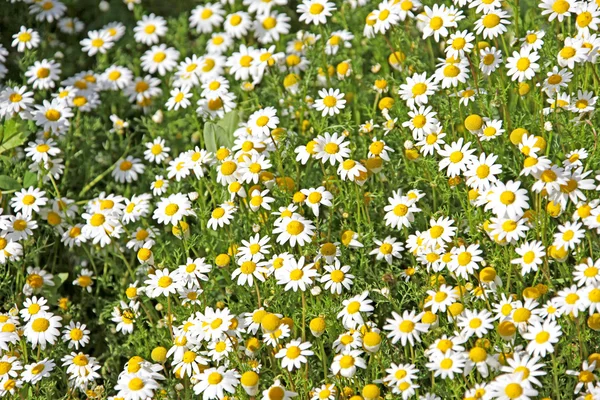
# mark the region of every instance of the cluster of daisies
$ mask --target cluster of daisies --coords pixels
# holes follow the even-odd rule
[[[98,5],[105,14],[118,7],[133,11],[134,27],[116,20],[91,31],[60,0],[24,0],[5,7],[34,16],[5,36],[11,39],[0,47],[0,152],[4,169],[0,177],[0,262],[10,289],[0,313],[0,397],[23,398],[79,397],[136,400],[156,398],[361,400],[406,399],[528,400],[548,396],[588,400],[600,399],[600,248],[600,172],[596,172],[600,46],[600,1],[543,0],[527,7],[498,0],[461,0],[424,6],[419,0],[304,0],[293,6],[286,0],[223,0],[190,7],[184,19],[163,17],[146,9],[140,0]],[[96,140],[105,155],[81,157]],[[96,176],[81,182],[84,169],[98,171]],[[77,64],[64,54],[79,54]]]

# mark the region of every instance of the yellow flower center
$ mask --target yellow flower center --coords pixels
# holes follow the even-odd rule
[[[159,63],[165,60],[166,58],[166,53],[162,52],[158,52],[154,55],[153,60],[153,61]]]
[[[440,29],[444,24],[444,22],[442,18],[438,16],[434,16],[436,17],[431,18],[429,25],[431,29],[436,30]]]
[[[49,121],[54,122],[60,119],[61,115],[60,111],[59,111],[55,109],[50,109],[46,111],[45,116]]]
[[[464,156],[462,152],[460,151],[455,151],[451,153],[449,158],[452,163],[458,163],[462,160]]]
[[[510,399],[515,399],[519,398],[522,394],[523,390],[522,386],[518,383],[511,383],[506,386],[504,391],[506,396]]]
[[[295,359],[299,357],[301,353],[301,351],[299,347],[297,346],[291,346],[287,348],[286,353],[286,357],[290,359]]]
[[[323,103],[325,106],[330,108],[335,106],[337,103],[337,98],[331,95],[327,95],[323,100]]]
[[[50,325],[50,321],[48,319],[44,318],[37,318],[32,324],[32,330],[39,333],[47,331]]]
[[[290,235],[294,235],[295,236],[301,234],[304,230],[304,226],[301,222],[297,221],[293,220],[295,221],[292,221],[287,225],[286,230]]]
[[[418,95],[423,95],[427,90],[427,85],[424,83],[417,83],[413,86],[412,91],[413,97],[420,96]]]
[[[565,0],[556,0],[552,6],[552,10],[556,13],[559,14],[563,14],[569,11],[570,7],[570,3]]]
[[[355,364],[355,358],[349,355],[345,355],[340,359],[339,363],[341,368],[345,369],[350,368]]]
[[[70,339],[74,341],[78,341],[82,339],[84,335],[83,331],[81,329],[77,328],[74,328],[70,330],[69,335]]]
[[[170,286],[173,282],[172,278],[171,278],[168,276],[161,276],[158,280],[157,285],[162,288],[166,288]]]
[[[105,217],[103,214],[99,213],[95,213],[91,218],[90,220],[90,224],[95,227],[97,227],[103,225],[105,221]]]
[[[500,22],[500,17],[495,14],[492,13],[488,14],[483,18],[482,23],[484,27],[490,29],[496,27]]]
[[[314,15],[318,15],[322,13],[324,9],[324,7],[323,5],[318,3],[315,3],[311,5],[309,9],[309,12]]]

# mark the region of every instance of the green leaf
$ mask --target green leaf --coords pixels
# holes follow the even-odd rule
[[[27,171],[24,176],[23,183],[23,187],[27,188],[36,184],[37,180],[37,175],[34,173],[30,171]]]
[[[203,132],[205,145],[207,150],[214,153],[218,150],[217,143],[217,138],[216,140],[217,135],[216,133],[217,127],[214,123],[206,122],[204,126]]]
[[[12,149],[21,145],[26,141],[28,136],[28,132],[21,132],[15,135],[14,135],[8,139],[4,137],[5,140],[0,145],[0,154],[4,152],[5,151]]]
[[[231,148],[234,143],[234,139],[233,132],[238,128],[239,122],[240,117],[237,111],[230,111],[216,124],[223,129],[223,134],[217,137],[217,139],[220,145]]]
[[[12,119],[9,119],[5,121],[0,130],[0,142],[4,142],[11,138],[13,136],[18,132],[16,120]]]
[[[66,272],[55,275],[54,281],[55,279],[55,284],[57,284],[57,286],[61,286],[68,278],[69,276],[70,275]]]
[[[0,189],[7,190],[17,190],[22,187],[21,186],[15,179],[5,175],[0,175]]]

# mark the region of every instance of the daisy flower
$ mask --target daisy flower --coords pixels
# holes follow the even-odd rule
[[[165,140],[159,136],[151,142],[145,143],[146,150],[144,152],[144,159],[153,163],[160,164],[164,160],[168,158],[169,154],[170,148],[165,145]]]
[[[315,139],[314,154],[315,158],[325,163],[329,161],[331,165],[335,165],[337,163],[341,163],[350,155],[349,142],[345,140],[345,136],[334,132],[332,136],[329,132],[324,132],[322,136],[320,136]]]
[[[117,161],[111,174],[116,182],[125,183],[125,182],[129,183],[137,181],[139,175],[143,174],[145,169],[145,165],[139,161],[141,160],[132,156],[127,156],[126,158],[121,160]]]
[[[537,272],[539,266],[543,263],[543,259],[546,254],[545,247],[541,241],[531,241],[523,244],[516,248],[515,249],[516,253],[522,257],[511,260],[511,264],[517,264],[521,266],[521,274],[524,276],[533,271]]]
[[[301,192],[305,197],[305,204],[311,208],[311,210],[316,217],[319,217],[319,211],[321,206],[325,206],[330,207],[332,206],[333,195],[322,186],[316,188],[302,189]]]
[[[346,378],[353,378],[357,371],[357,368],[366,369],[366,363],[364,359],[360,357],[363,352],[359,350],[347,350],[338,354],[334,357],[333,362],[331,366],[331,370],[334,375],[340,375]],[[322,395],[324,393],[321,391]]]
[[[186,216],[195,216],[195,215],[188,197],[180,193],[172,194],[164,199],[164,197],[159,200],[153,214],[153,218],[159,223],[167,225],[169,224],[176,225]]]
[[[507,58],[507,62],[506,66],[508,69],[507,75],[514,81],[522,82],[526,80],[531,80],[539,70],[539,64],[536,63],[540,58],[537,52],[528,48],[523,48],[519,51],[514,51],[512,56]]]
[[[482,72],[486,75],[490,75],[498,69],[503,60],[501,50],[497,49],[494,47],[489,47],[480,50],[480,62],[479,67]]]
[[[49,310],[49,307],[45,304],[47,304],[46,298],[33,296],[32,298],[27,298],[23,303],[23,308],[19,312],[22,318],[25,322],[29,321],[32,317],[41,312],[45,312]]]
[[[477,244],[473,244],[466,247],[463,245],[453,249],[451,260],[447,265],[448,269],[453,273],[461,277],[466,280],[479,269],[479,264],[485,260],[480,256],[482,252]]]
[[[49,377],[55,366],[56,366],[52,359],[45,358],[42,360],[29,364],[25,365],[21,376],[24,382],[28,382],[34,385],[43,379]]]
[[[152,74],[156,72],[163,77],[168,72],[173,70],[177,64],[177,62],[180,53],[172,47],[168,47],[164,44],[159,44],[161,45],[153,46],[143,54],[141,58],[142,65],[142,69],[147,72]]]
[[[554,351],[554,344],[558,342],[562,333],[561,327],[557,322],[551,321],[544,321],[543,325],[539,322],[534,322],[529,328],[527,332],[522,335],[524,339],[529,341],[527,348],[527,352],[534,356],[545,357],[548,353],[552,354]]]
[[[506,25],[510,24],[509,16],[507,12],[500,9],[495,9],[489,11],[480,17],[475,23],[475,30],[477,34],[482,34],[484,39],[494,39],[501,35],[507,31]]]
[[[182,284],[178,270],[171,272],[166,268],[161,270],[157,269],[154,274],[149,274],[148,279],[144,282],[146,285],[145,292],[149,297],[154,298],[158,297],[162,295],[167,296],[171,294],[175,294]]]
[[[573,0],[542,0],[539,6],[542,10],[541,15],[548,15],[548,20],[552,21],[556,18],[560,23],[566,18],[570,17],[571,13],[570,11],[573,11]]]
[[[284,217],[275,227],[273,231],[274,234],[279,234],[276,242],[282,245],[289,241],[291,247],[293,247],[297,244],[302,247],[307,243],[311,242],[314,231],[314,224],[309,220],[296,213],[295,213],[290,217]]]
[[[333,265],[325,265],[324,268],[326,272],[323,274],[320,280],[324,285],[324,289],[330,291],[334,294],[341,294],[344,289],[349,290],[353,283],[355,276],[349,273],[351,268],[347,265],[341,266],[341,263],[336,259]]]
[[[345,108],[346,101],[344,98],[345,95],[338,89],[323,89],[318,92],[320,98],[314,102],[313,107],[318,111],[322,112],[322,116],[324,117],[328,115],[333,116],[340,113],[340,110]]]
[[[0,112],[9,116],[19,113],[29,111],[34,102],[33,96],[33,92],[27,90],[27,86],[23,85],[24,86],[6,87],[0,94]]]
[[[300,369],[302,365],[308,362],[307,357],[314,355],[314,351],[310,350],[312,344],[308,342],[302,342],[299,338],[291,341],[283,348],[275,354],[275,358],[281,359],[281,366],[291,372],[295,369]]]
[[[88,38],[81,40],[82,51],[87,53],[89,57],[93,56],[98,53],[105,54],[108,50],[114,46],[113,40],[109,33],[100,31],[93,30],[88,32]]]
[[[428,78],[425,72],[421,74],[414,73],[412,77],[407,77],[407,83],[400,86],[399,93],[402,99],[406,101],[408,107],[418,106],[427,104],[429,96],[433,96],[438,87],[434,81],[435,75]]]
[[[71,321],[69,325],[64,327],[62,339],[66,342],[68,342],[69,349],[74,348],[77,350],[81,347],[85,347],[89,343],[90,337],[89,335],[90,333],[85,324],[80,323]]]
[[[375,33],[379,33],[384,34],[392,27],[398,24],[401,19],[399,8],[395,3],[385,0],[379,4],[377,9],[372,12],[367,18],[367,22],[373,21],[373,29]]]
[[[46,196],[46,192],[32,186],[26,189],[24,188],[14,194],[10,203],[14,212],[21,213],[24,215],[32,215],[33,212],[40,213],[40,207],[46,206],[48,199]]]
[[[53,314],[48,312],[41,312],[34,315],[29,321],[25,327],[24,334],[28,342],[30,342],[33,348],[35,348],[39,345],[42,350],[46,349],[47,344],[54,345],[57,339],[60,335],[60,330],[62,317]]]
[[[463,138],[461,138],[456,142],[454,142],[450,145],[445,145],[443,150],[439,150],[438,152],[440,156],[444,157],[439,164],[439,171],[446,169],[446,173],[448,177],[455,177],[465,172],[469,164],[473,162],[476,158],[473,154],[476,150],[471,148],[471,141],[463,145]]]
[[[252,135],[260,135],[269,136],[272,130],[277,128],[279,123],[279,119],[276,114],[277,110],[273,107],[267,107],[253,113],[250,117],[248,121],[248,126],[252,133]]]
[[[436,354],[432,356],[432,361],[426,364],[426,367],[433,372],[435,377],[440,377],[443,379],[454,379],[455,374],[459,374],[462,373],[465,365],[465,361],[464,356],[460,353],[454,353],[449,351],[443,354]]]
[[[240,39],[248,34],[252,26],[252,19],[249,14],[244,11],[238,11],[227,16],[223,25],[225,31],[230,37]]]
[[[327,18],[332,15],[332,11],[336,11],[336,7],[335,3],[324,0],[303,0],[302,3],[297,6],[297,13],[300,14],[299,21],[303,21],[307,24],[311,24],[318,25],[327,23]]]
[[[287,291],[292,290],[295,292],[299,290],[303,292],[307,290],[307,288],[311,286],[318,275],[318,273],[313,264],[305,264],[305,259],[303,255],[296,261],[293,257],[286,260],[282,268],[276,270],[275,274],[279,285],[284,285],[284,290]]]
[[[584,311],[587,307],[585,299],[583,297],[584,293],[584,289],[579,288],[575,285],[571,285],[570,287],[566,287],[558,292],[556,297],[554,298],[556,306],[562,314],[573,315],[574,317],[578,316],[580,311]]]
[[[210,33],[221,25],[224,20],[225,11],[220,3],[207,3],[196,6],[197,7],[192,10],[189,18],[190,28],[195,28],[198,33]]]
[[[139,20],[133,30],[134,32],[134,37],[135,41],[146,45],[150,45],[158,43],[161,37],[165,35],[167,31],[167,27],[166,20],[163,18],[154,14],[144,15],[141,20]]]
[[[426,291],[430,299],[426,302],[424,306],[428,309],[430,307],[432,312],[436,314],[439,312],[437,311],[445,312],[448,306],[452,304],[458,299],[458,295],[457,291],[450,286],[442,284],[437,291],[433,290]]]
[[[492,381],[488,387],[491,398],[502,400],[531,400],[537,397],[538,391],[532,388],[530,383],[524,380],[523,379],[523,373],[518,373],[514,374],[504,374],[497,377]]]
[[[431,246],[445,246],[445,244],[451,241],[456,232],[457,228],[453,226],[454,220],[450,218],[446,217],[441,217],[436,220],[432,218],[430,221],[430,227],[424,235],[423,240],[423,244]]]
[[[554,240],[553,245],[558,248],[573,249],[581,242],[585,235],[585,231],[581,229],[583,224],[580,222],[567,222],[564,224],[558,226],[558,231],[554,235]]]
[[[470,310],[466,309],[462,314],[458,316],[458,320],[457,324],[462,330],[461,334],[465,337],[470,337],[474,335],[480,338],[486,335],[491,330],[494,328],[492,323],[493,319],[491,313],[486,310],[476,311],[478,310]]]
[[[527,190],[521,187],[521,181],[508,181],[506,184],[498,180],[490,189],[491,194],[487,197],[489,202],[485,205],[485,210],[492,210],[495,215],[499,217],[507,217],[511,219],[517,219],[523,216],[524,212],[529,208]]]
[[[401,242],[397,242],[397,239],[390,236],[388,236],[382,241],[375,239],[374,238],[374,242],[377,247],[368,254],[372,255],[376,255],[376,260],[385,260],[388,264],[392,264],[394,258],[402,259],[401,251],[403,251],[404,247]]]
[[[363,315],[367,316],[371,314],[374,309],[372,305],[373,301],[368,298],[369,292],[365,291],[349,299],[343,301],[343,310],[337,314],[337,318],[342,318],[342,322],[344,326],[350,329],[356,328],[356,326],[363,325],[364,323]]]
[[[211,217],[207,223],[207,227],[216,231],[218,227],[222,227],[225,225],[229,225],[233,218],[234,213],[237,209],[233,207],[226,203],[222,204],[211,212]]]
[[[406,346],[408,342],[412,346],[414,346],[415,342],[420,343],[421,339],[420,335],[427,332],[429,328],[428,324],[420,323],[423,313],[417,314],[414,310],[409,312],[405,310],[402,315],[392,311],[392,318],[386,318],[387,325],[382,328],[389,332],[387,336],[391,339],[392,345],[400,341],[401,345]]]
[[[262,392],[262,400],[291,400],[296,397],[297,397],[297,393],[290,391],[286,390],[286,388],[282,385],[280,380],[276,379],[273,384]]]
[[[11,44],[13,48],[16,47],[18,52],[23,52],[27,49],[32,49],[38,47],[40,42],[40,36],[38,32],[30,28],[26,28],[25,26],[21,26],[19,31],[12,36],[13,40]]]
[[[417,18],[422,27],[423,39],[433,36],[436,42],[439,42],[441,38],[447,37],[449,33],[448,28],[453,28],[457,27],[457,24],[453,18],[445,5],[434,4],[432,8],[425,6],[424,8],[424,12],[418,15]]]
[[[257,263],[251,260],[244,260],[246,261],[240,259],[238,263],[239,267],[233,271],[232,275],[232,279],[237,278],[237,284],[242,286],[247,284],[252,287],[254,284],[254,278],[262,282],[265,282],[265,277],[268,271],[265,267],[257,266]]]

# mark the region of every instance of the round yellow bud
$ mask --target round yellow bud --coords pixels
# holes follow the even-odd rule
[[[512,144],[517,145],[521,142],[523,136],[529,133],[526,129],[522,128],[515,128],[511,133],[509,137],[510,140]]]
[[[516,332],[516,327],[513,322],[506,320],[507,321],[500,322],[497,327],[497,330],[500,335],[505,338],[512,337]]]
[[[380,390],[378,386],[374,384],[368,384],[363,387],[362,394],[365,400],[376,400],[379,398],[380,394]]]
[[[556,203],[553,201],[549,201],[546,207],[547,214],[548,213],[551,217],[555,218],[557,217],[561,214],[562,210],[561,204],[557,202]]]
[[[153,361],[160,363],[164,363],[166,360],[167,349],[165,347],[159,346],[153,349],[151,353],[151,357]]]
[[[588,363],[590,363],[590,364],[595,361],[597,366],[600,362],[600,353],[593,353],[588,356]]]
[[[411,148],[413,149],[405,149],[405,155],[407,158],[408,159],[412,161],[417,160],[420,156],[419,151],[415,148]]]
[[[227,254],[221,253],[223,254],[219,254],[215,259],[215,264],[219,267],[223,268],[228,266],[230,262],[231,259],[229,255]]]
[[[389,97],[384,97],[379,101],[378,106],[379,110],[390,109],[393,107],[395,102],[393,98]]]
[[[528,287],[524,289],[522,294],[524,298],[535,299],[537,299],[542,296],[541,295],[537,288],[533,287]]]
[[[276,315],[271,313],[267,313],[263,318],[261,322],[261,325],[264,330],[268,332],[272,332],[276,330],[280,325],[281,323],[281,319]]]
[[[531,87],[530,86],[527,82],[520,82],[518,88],[518,92],[520,96],[524,96],[528,94],[530,90]]]
[[[452,304],[448,307],[448,308],[449,313],[454,317],[456,317],[462,313],[464,309],[464,307],[461,303],[457,302]]]
[[[318,318],[313,318],[310,322],[309,327],[313,335],[317,336],[321,334],[325,331],[326,327],[326,322],[324,318],[322,317],[316,317]]]
[[[430,311],[425,311],[421,319],[421,322],[425,324],[430,324],[428,325],[434,324],[437,320],[437,315]]]
[[[468,116],[467,116],[464,122],[464,125],[468,130],[472,132],[477,131],[481,129],[483,125],[483,121],[482,117],[476,114],[472,114]]]
[[[259,380],[259,376],[256,372],[252,371],[248,371],[243,374],[242,375],[240,381],[243,386],[245,386],[252,387],[257,385]]]
[[[406,60],[406,56],[403,52],[399,51],[395,51],[397,52],[392,53],[388,56],[388,60],[389,64],[393,66],[397,66],[402,63]]]
[[[494,281],[497,275],[496,270],[492,267],[485,267],[480,271],[479,276],[480,281],[486,283],[490,283]]]
[[[594,314],[590,316],[587,320],[587,324],[589,328],[595,331],[599,331],[600,329],[600,313],[594,313]]]
[[[490,45],[487,41],[479,41],[477,44],[478,49],[481,50],[485,49],[491,46]]]

